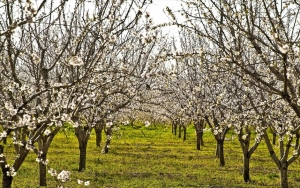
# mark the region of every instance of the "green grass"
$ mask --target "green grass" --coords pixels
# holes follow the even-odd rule
[[[108,154],[101,154],[101,148],[97,148],[95,142],[95,133],[92,134],[88,144],[87,154],[87,168],[85,172],[78,172],[79,151],[77,141],[72,131],[68,133],[68,138],[64,133],[59,133],[54,140],[48,154],[49,166],[57,170],[70,170],[72,181],[65,184],[68,187],[84,187],[77,184],[77,179],[92,181],[90,187],[127,187],[132,188],[157,187],[280,187],[279,173],[270,156],[263,141],[252,157],[251,162],[251,183],[243,183],[242,172],[242,154],[237,140],[229,141],[225,142],[225,153],[226,167],[218,167],[219,162],[217,158],[214,158],[215,142],[210,132],[204,132],[205,147],[200,151],[195,149],[195,138],[193,126],[187,129],[187,140],[184,142],[176,136],[172,135],[170,127],[153,127],[137,129],[130,126],[120,128],[121,138],[113,137],[111,147]],[[31,153],[26,160],[18,172],[13,182],[13,187],[38,187],[38,164],[35,160],[35,154]],[[300,177],[299,160],[289,167],[289,177],[290,187],[300,187]],[[48,173],[48,187],[56,187],[57,183]],[[147,137],[143,135],[142,130]],[[232,133],[227,136],[230,137]]]

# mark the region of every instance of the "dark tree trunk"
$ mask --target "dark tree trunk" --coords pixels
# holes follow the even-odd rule
[[[220,144],[218,140],[217,141],[215,153],[215,157],[218,158],[220,157]]]
[[[197,150],[200,150],[202,145],[203,146],[204,146],[203,139],[203,134],[204,120],[199,120],[195,122],[195,128],[197,137],[196,140]]]
[[[201,148],[201,133],[199,132],[197,132],[197,141],[196,139],[197,146],[197,150],[200,150]]]
[[[80,152],[80,156],[79,167],[79,172],[83,172],[86,168],[86,153],[87,143],[83,141],[80,141],[83,143],[81,143],[79,148]]]
[[[46,165],[41,162],[39,162],[39,172],[40,180],[39,178],[40,184],[40,186],[47,186],[47,181],[46,177],[47,173]],[[39,158],[44,161],[46,160],[46,155],[41,154],[43,155]]]
[[[224,140],[220,139],[218,140],[219,144],[219,154],[220,162],[220,166],[225,166],[225,162],[224,151]]]
[[[3,138],[2,139],[3,144],[7,144],[7,137],[5,137]]]
[[[178,138],[181,138],[181,131],[182,127],[183,126],[179,125],[178,136]]]
[[[177,133],[177,124],[175,122],[174,127],[174,134],[176,137]]]
[[[204,146],[203,133],[203,131],[201,132],[200,133],[201,146]]]
[[[282,162],[281,164],[281,168],[278,170],[280,170],[280,174],[281,188],[288,188],[288,169],[287,162]]]
[[[183,141],[187,140],[186,139],[186,128],[187,127],[183,126]]]
[[[100,146],[102,139],[102,134],[103,126],[102,126],[95,128],[96,136],[96,146],[99,147],[100,147]]]
[[[2,181],[2,188],[11,188],[12,184],[13,178],[12,176],[7,176],[6,171],[3,171],[2,176],[3,174]],[[7,170],[9,170],[8,168]]]
[[[244,153],[243,164],[244,165],[243,174],[244,182],[249,182],[250,180],[250,157],[248,153],[246,153],[245,155]]]

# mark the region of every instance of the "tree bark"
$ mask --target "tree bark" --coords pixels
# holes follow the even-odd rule
[[[40,184],[40,186],[47,186],[47,181],[46,177],[47,173],[46,165],[41,162],[39,162],[39,172],[40,180],[39,178]],[[46,155],[41,154],[43,155],[39,158],[44,161],[46,160]]]
[[[244,154],[243,163],[244,166],[243,173],[244,182],[249,182],[250,180],[250,157],[248,153],[248,152]]]
[[[99,147],[100,147],[100,146],[102,139],[102,134],[103,126],[98,127],[96,128],[95,126],[96,138],[96,146]]]
[[[278,170],[280,170],[280,174],[281,188],[288,188],[288,167],[287,162],[282,162],[281,165],[280,169]]]
[[[220,139],[218,140],[219,144],[219,154],[220,162],[220,166],[225,166],[225,162],[224,151],[224,140]]]
[[[183,141],[187,140],[186,139],[186,128],[187,127],[183,126]]]
[[[203,131],[201,132],[200,133],[201,146],[204,146],[203,133]]]
[[[200,150],[201,148],[201,133],[199,132],[197,132],[197,141],[196,139],[197,146],[197,150]]]
[[[11,176],[7,176],[6,171],[3,171],[3,172],[2,176],[3,174],[2,181],[2,188],[11,188],[12,183],[13,179],[13,177]],[[8,168],[7,170],[9,170]]]
[[[111,141],[112,131],[112,127],[108,127],[106,130],[106,138],[107,136],[105,145],[104,149],[104,153],[107,154],[108,153]]]
[[[179,124],[178,137],[179,138],[181,138],[181,130],[182,126],[180,125]]]
[[[216,158],[218,158],[220,157],[219,153],[220,155],[220,144],[218,140],[217,141],[215,155]]]
[[[82,140],[79,148],[80,152],[79,170],[79,172],[83,172],[86,168],[86,153],[87,143],[83,141]]]

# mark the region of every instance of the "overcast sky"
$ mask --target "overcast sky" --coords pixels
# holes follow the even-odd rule
[[[164,12],[165,8],[168,6],[171,10],[175,11],[180,9],[181,8],[180,4],[183,3],[179,0],[153,0],[153,2],[147,9],[147,10],[150,14],[150,15],[153,19],[155,25],[165,23],[171,22],[167,16]],[[171,35],[177,34],[178,30],[176,26],[172,26],[170,27],[165,28],[162,30],[166,33],[168,33]]]

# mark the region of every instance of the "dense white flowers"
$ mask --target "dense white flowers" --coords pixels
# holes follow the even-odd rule
[[[69,181],[70,179],[70,175],[71,175],[70,171],[67,171],[63,170],[57,175],[57,179],[62,181],[63,182]]]

